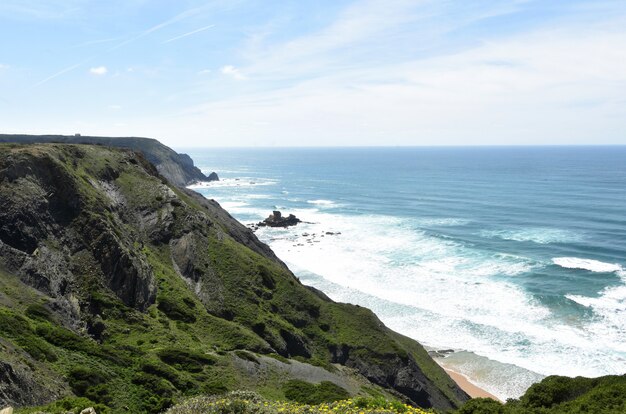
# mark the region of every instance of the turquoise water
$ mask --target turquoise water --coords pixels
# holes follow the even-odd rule
[[[260,229],[256,235],[269,244],[303,282],[318,287],[337,300],[356,303],[372,308],[388,326],[433,348],[451,348],[460,351],[443,361],[501,398],[517,396],[542,376],[552,374],[593,376],[626,373],[626,147],[523,147],[519,148],[371,148],[349,149],[185,149],[204,172],[217,171],[223,181],[195,189],[219,202],[243,223],[258,222],[275,209],[294,214],[306,222],[290,229]]]

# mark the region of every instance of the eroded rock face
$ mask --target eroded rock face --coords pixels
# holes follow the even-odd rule
[[[45,403],[52,398],[59,397],[52,386],[47,387],[34,380],[33,375],[27,366],[13,365],[7,362],[0,361],[0,407],[7,405],[15,405],[19,406],[28,405],[40,405]]]
[[[85,189],[79,189],[77,182],[63,162],[72,163],[72,158],[80,158],[84,155],[79,147],[69,147],[68,152],[56,159],[45,153],[34,152],[15,152],[0,162],[0,205],[4,206],[0,211],[0,254],[0,261],[5,267],[19,275],[25,283],[55,298],[68,297],[75,288],[77,276],[81,275],[83,269],[71,259],[77,251],[87,250],[98,263],[103,282],[127,305],[143,311],[156,300],[156,286],[152,272],[141,252],[136,251],[130,239],[125,239],[123,234],[116,230],[117,220],[123,221],[106,200],[88,201],[90,184],[85,183]],[[118,172],[109,167],[103,169],[103,178],[111,180],[117,178]],[[105,220],[101,214],[108,209],[110,214],[110,220]]]
[[[370,381],[383,387],[394,389],[421,407],[429,408],[434,407],[441,409],[451,409],[455,408],[447,398],[432,383],[423,373],[414,359],[410,356],[400,356],[396,354],[379,355],[375,356],[376,362],[373,362],[372,355],[366,352],[345,345],[338,347],[333,345],[329,350],[333,357],[333,362],[355,369]],[[454,391],[459,399],[466,399],[467,395],[459,389]]]
[[[182,278],[205,306],[208,312],[217,316],[227,318],[228,316],[224,301],[224,286],[221,280],[212,269],[205,257],[206,247],[206,240],[200,235],[189,232],[182,237],[171,241],[170,246],[173,264],[175,269]]]

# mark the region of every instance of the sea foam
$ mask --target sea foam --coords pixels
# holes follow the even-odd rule
[[[571,231],[559,229],[540,227],[531,227],[529,228],[520,229],[494,230],[482,231],[481,234],[483,237],[496,238],[513,241],[524,242],[531,242],[539,244],[562,243],[567,243],[580,242],[583,238],[581,235]]]
[[[459,241],[443,239],[415,229],[413,220],[381,215],[343,215],[315,209],[295,210],[296,215],[307,222],[290,229],[263,228],[257,235],[266,241],[302,280],[322,290],[335,300],[356,303],[372,308],[388,326],[429,346],[442,348],[469,349],[480,355],[545,375],[551,374],[596,376],[613,372],[617,366],[626,371],[626,361],[613,361],[612,354],[623,347],[615,342],[606,321],[575,326],[556,318],[551,311],[519,286],[508,281],[505,277],[521,277],[546,265],[521,256],[477,250]],[[488,388],[501,398],[518,397],[538,376],[529,375],[512,389],[494,383]],[[602,340],[610,340],[607,347],[602,346]],[[486,382],[497,375],[481,379]]]
[[[188,188],[198,190],[217,188],[234,187],[253,187],[262,186],[275,185],[276,181],[268,179],[263,179],[247,177],[242,177],[240,178],[224,178],[217,181],[206,181],[197,182],[186,187]]]
[[[564,268],[571,269],[579,269],[599,273],[615,273],[624,274],[624,270],[621,265],[614,263],[607,263],[595,260],[573,257],[559,257],[551,259],[553,263]]]
[[[322,207],[331,207],[336,206],[336,203],[330,200],[320,199],[316,199],[318,200],[307,200],[307,203],[310,204]]]

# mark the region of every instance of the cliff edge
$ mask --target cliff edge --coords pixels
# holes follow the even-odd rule
[[[213,181],[220,180],[214,171],[207,177],[197,168],[189,155],[176,152],[155,139],[135,137],[101,137],[76,135],[72,136],[56,135],[12,135],[0,134],[0,143],[21,143],[25,144],[46,143],[89,144],[131,149],[142,153],[146,159],[154,165],[159,173],[165,177],[172,184],[183,187],[197,181]]]
[[[371,311],[362,307],[332,302],[324,294],[302,285],[270,249],[214,202],[172,183],[144,155],[131,150],[89,145],[49,144],[0,144],[0,279],[0,405],[30,406],[53,403],[63,408],[82,398],[111,412],[158,413],[185,396],[219,394],[230,390],[251,389],[270,399],[284,398],[294,386],[329,387],[335,395],[385,397],[427,408],[454,409],[468,398],[417,342],[389,330]]]

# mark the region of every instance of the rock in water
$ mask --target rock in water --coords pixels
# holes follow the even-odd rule
[[[273,213],[264,220],[257,225],[262,227],[266,226],[273,227],[287,227],[296,225],[302,221],[295,216],[296,215],[290,214],[286,217],[283,217],[281,211],[273,211]]]
[[[219,178],[216,172],[211,172],[208,177],[208,181],[219,181]]]

